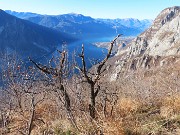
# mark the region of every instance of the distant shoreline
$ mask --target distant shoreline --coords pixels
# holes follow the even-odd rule
[[[126,45],[130,43],[135,37],[131,37],[133,36],[129,37],[125,37],[119,38],[113,48],[113,52],[117,52],[119,48],[123,47],[123,45]],[[93,43],[91,44],[97,47],[102,48],[109,50],[108,49],[110,42],[95,42]]]

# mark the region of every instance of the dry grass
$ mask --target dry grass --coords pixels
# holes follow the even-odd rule
[[[107,135],[124,135],[125,134],[124,131],[122,124],[122,121],[120,120],[106,119],[103,123],[103,128],[102,126],[103,130],[103,133]]]
[[[172,97],[168,97],[163,100],[161,105],[157,104],[152,105],[144,104],[130,97],[123,97],[119,99],[115,107],[116,115],[111,116],[104,118],[103,116],[99,116],[103,119],[98,119],[92,122],[89,117],[81,116],[75,117],[79,131],[73,128],[69,120],[66,119],[66,117],[62,118],[58,118],[58,112],[54,111],[57,110],[50,104],[45,103],[37,107],[38,108],[36,112],[39,115],[36,115],[36,119],[34,122],[34,127],[31,135],[55,134],[54,135],[68,134],[73,135],[77,134],[81,135],[100,135],[101,130],[105,135],[144,135],[148,134],[161,135],[159,134],[168,135],[178,135],[180,126],[180,108],[179,103],[180,101],[177,95]],[[17,128],[22,129],[25,124],[25,119],[27,120],[29,116],[28,113],[22,117],[14,113],[12,122],[7,129],[3,129],[0,131],[6,133],[9,128],[10,135],[20,134],[17,132]],[[39,121],[38,119],[42,119],[45,123]],[[160,112],[156,112],[156,110],[160,110]],[[88,112],[85,114],[88,115]],[[51,111],[52,108],[52,113]]]
[[[120,111],[118,111],[121,115],[122,116],[126,116],[134,113],[137,112],[140,106],[140,103],[134,99],[130,98],[123,98],[123,97],[119,99],[117,105],[117,109]]]
[[[161,115],[162,117],[169,118],[173,117],[175,115],[180,114],[180,94],[178,93],[175,95],[174,95],[164,98],[163,102],[162,100]]]
[[[104,96],[103,93],[99,94],[98,97],[96,106],[97,112],[97,119],[93,120],[89,117],[87,97],[88,93],[86,89],[80,92],[82,93],[81,101],[76,97],[76,93],[72,93],[70,96],[73,102],[71,102],[72,106],[72,110],[78,130],[73,127],[66,114],[62,107],[62,104],[57,103],[55,100],[49,100],[54,98],[53,96],[49,96],[49,99],[37,105],[34,118],[32,135],[67,135],[100,135],[100,131],[105,135],[180,135],[180,76],[180,67],[178,63],[176,63],[177,65],[166,67],[158,67],[157,69],[153,69],[142,71],[137,71],[132,74],[126,74],[124,78],[122,78],[113,84],[105,83],[103,90],[108,94],[106,107],[107,115],[104,117],[102,108]],[[28,109],[20,115],[20,112],[18,111],[13,112],[10,119],[10,122],[6,128],[0,128],[0,134],[18,135],[21,133],[16,130],[23,130],[25,129],[30,116]],[[112,115],[110,115],[110,111],[112,110],[112,106],[113,108]],[[111,94],[116,92],[116,95]]]

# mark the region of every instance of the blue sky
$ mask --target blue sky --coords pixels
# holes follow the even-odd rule
[[[22,11],[25,12],[32,12],[36,13],[54,15],[68,13],[78,13],[96,18],[128,18],[149,19],[154,19],[159,13],[159,12],[165,8],[173,6],[180,6],[180,0],[0,0],[0,8],[4,10]]]

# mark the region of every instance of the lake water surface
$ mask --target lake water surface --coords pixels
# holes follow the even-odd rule
[[[67,45],[66,46],[67,51],[68,49],[70,59],[72,58],[72,54],[74,54],[74,50],[77,57],[81,52],[82,48],[82,43],[84,46],[84,50],[85,58],[87,63],[87,67],[90,68],[92,65],[94,60],[100,61],[101,60],[105,58],[107,51],[108,50],[104,48],[100,48],[94,45],[93,44],[93,43],[98,42],[107,42],[112,41],[114,37],[105,37],[107,38],[94,39],[84,40],[80,40]],[[76,59],[76,60],[79,64],[81,63],[81,59],[79,58]],[[58,49],[61,50],[62,50],[62,45],[58,46]]]
[[[85,57],[87,68],[93,67],[91,66],[97,63],[97,62],[105,58],[106,55],[108,50],[104,48],[100,48],[94,45],[93,44],[93,43],[98,42],[109,42],[113,40],[115,38],[113,37],[106,37],[104,38],[93,39],[83,40],[79,40],[75,42],[68,44],[65,45],[66,50],[68,51],[69,61],[71,61],[73,56],[75,58],[78,65],[81,65],[81,58],[78,57],[81,53],[82,47],[82,43],[84,46],[84,51]],[[58,56],[59,54],[55,49],[55,51],[50,53],[47,55],[43,56],[39,58],[33,58],[36,62],[41,63],[46,65],[49,60],[54,56]],[[60,45],[56,48],[61,51],[62,51],[64,46],[62,45]],[[27,65],[31,64],[33,63],[29,63],[29,60],[25,60],[27,61]],[[75,55],[75,56],[72,55],[76,54]],[[95,62],[96,60],[96,63]]]

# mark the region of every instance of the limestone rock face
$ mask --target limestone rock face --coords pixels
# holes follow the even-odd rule
[[[114,67],[113,67],[111,75],[110,80],[112,81],[117,79],[122,69],[127,69],[124,71],[131,70],[136,70],[140,68],[148,69],[154,66],[163,66],[163,65],[168,63],[175,62],[176,58],[180,56],[180,6],[174,6],[176,7],[167,8],[162,11],[157,17],[154,21],[151,27],[147,30],[134,39],[133,41],[124,48],[119,50],[118,51],[116,55],[113,59],[117,59],[115,60],[119,62],[114,63]]]
[[[129,46],[126,51],[131,57],[142,54],[145,54],[153,56],[159,55],[160,56],[177,55],[179,54],[180,42],[180,7],[171,7],[173,8],[168,8],[162,11],[157,17],[154,21],[152,26],[146,31],[144,32],[136,38],[129,44]],[[116,55],[121,54],[122,50],[118,50],[120,51]]]

